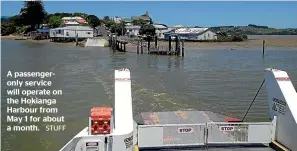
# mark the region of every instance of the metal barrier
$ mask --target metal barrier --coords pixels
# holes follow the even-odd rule
[[[139,125],[138,128],[138,146],[141,147],[167,147],[188,146],[195,146],[204,145],[205,139],[205,133],[206,125],[204,124],[167,124],[165,125]]]
[[[207,122],[206,144],[243,144],[248,143],[252,144],[255,143],[269,143],[271,142],[272,134],[272,124],[271,122],[251,123],[237,123],[215,122],[209,122],[208,124]]]
[[[190,146],[201,146],[215,144],[256,144],[261,143],[263,144],[271,142],[273,130],[272,122],[250,123],[243,123],[213,122],[209,122],[205,124],[176,124],[154,125],[138,125],[138,147],[167,147]]]

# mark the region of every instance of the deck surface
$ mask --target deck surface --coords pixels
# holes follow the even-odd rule
[[[141,113],[140,122],[139,124],[151,125],[158,124],[193,124],[211,122],[227,122],[224,120],[225,116],[213,113],[214,112],[206,111],[177,111],[175,112],[145,112]]]

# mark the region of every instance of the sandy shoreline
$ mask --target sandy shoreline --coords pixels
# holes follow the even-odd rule
[[[290,47],[297,48],[297,36],[288,37],[274,36],[252,36],[252,40],[251,38],[245,41],[241,42],[185,42],[185,47],[214,47],[219,46],[246,47],[262,47],[262,41],[265,40],[265,47]],[[23,40],[27,42],[40,43],[53,43],[55,42],[51,42],[48,40],[33,40],[29,39],[27,40]],[[11,39],[11,40],[15,39],[22,38],[22,36],[8,35],[10,36],[1,36],[1,39]],[[58,43],[56,41],[55,44],[62,45],[75,46],[75,42],[67,43]],[[160,44],[158,45],[166,47],[169,43],[165,41],[162,41],[158,43]],[[127,47],[136,47],[136,46],[132,44],[128,44]]]

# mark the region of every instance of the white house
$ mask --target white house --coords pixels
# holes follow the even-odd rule
[[[167,33],[165,35],[166,40],[170,34],[172,34],[177,35],[181,37],[181,39],[192,40],[213,40],[217,39],[217,36],[215,32],[213,32],[207,28],[179,28],[175,30],[173,31],[175,32]]]
[[[135,36],[139,35],[139,31],[141,27],[139,26],[132,25],[128,26],[125,26],[126,30],[126,34],[130,36]]]
[[[93,37],[93,28],[86,26],[67,26],[65,27],[50,29],[50,37],[53,38],[75,38],[77,34],[78,36],[78,38],[89,38]]]
[[[160,24],[156,24],[152,25],[155,27],[155,33],[158,38],[162,38],[163,40],[164,37],[164,33],[168,32],[168,27],[166,25]]]

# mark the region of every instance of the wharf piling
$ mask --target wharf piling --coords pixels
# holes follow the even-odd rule
[[[144,52],[144,47],[146,47],[147,53],[147,54],[164,55],[171,55],[180,56],[184,57],[184,40],[183,40],[178,36],[169,36],[169,39],[167,47],[165,42],[161,42],[161,45],[159,45],[158,37],[156,36],[153,37],[151,36],[144,37],[140,36],[135,39],[129,38],[118,37],[114,35],[112,36],[111,36],[109,40],[110,46],[114,51],[126,52],[126,44],[129,43],[136,45],[136,53],[139,54],[139,53],[143,54]],[[175,43],[175,49],[173,46],[172,48],[172,43]],[[174,39],[174,40],[171,39],[175,38]]]

